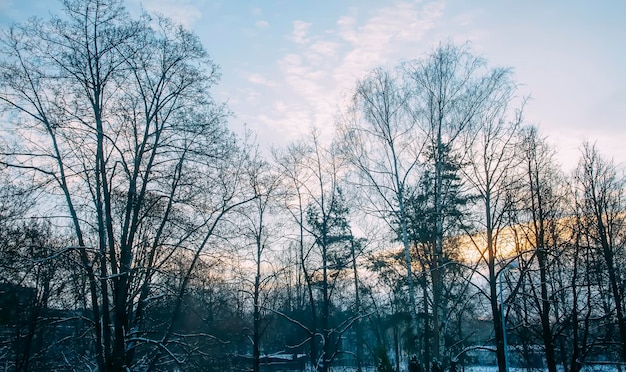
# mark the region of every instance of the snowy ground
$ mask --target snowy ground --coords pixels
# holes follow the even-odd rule
[[[458,372],[498,372],[497,366],[467,366],[465,367],[459,366]],[[586,366],[581,370],[584,372],[607,372],[624,371],[624,369],[620,370],[617,366],[603,365],[596,366]],[[547,372],[547,369],[527,368],[519,368],[511,367],[508,372]],[[351,367],[333,367],[331,372],[356,372],[356,369]],[[362,372],[376,372],[375,368],[362,368]],[[313,369],[307,369],[306,372],[313,372]],[[401,370],[400,372],[405,372],[405,370]]]

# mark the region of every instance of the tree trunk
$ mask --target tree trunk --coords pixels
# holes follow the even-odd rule
[[[355,320],[354,326],[356,333],[356,366],[357,372],[362,372],[363,352],[363,337],[360,319],[361,303],[360,299],[359,282],[356,260],[355,243],[354,239],[351,239],[350,244],[353,276],[355,293],[355,316],[359,317]]]
[[[491,213],[492,213],[489,195],[487,195],[485,204],[487,233],[487,243],[489,279],[489,286],[490,302],[495,335],[497,363],[499,372],[508,372],[505,349],[504,332],[507,331],[503,328],[504,322],[502,304],[499,305],[498,287],[495,263],[495,257],[496,249],[494,241],[494,230]]]

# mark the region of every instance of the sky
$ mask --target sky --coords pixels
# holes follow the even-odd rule
[[[142,9],[168,16],[196,33],[214,61],[221,67],[222,79],[212,93],[217,100],[227,102],[235,116],[230,120],[231,128],[240,134],[245,126],[256,133],[261,147],[282,146],[306,134],[313,124],[324,136],[331,137],[336,113],[350,95],[357,81],[377,66],[392,67],[403,61],[424,57],[442,42],[469,43],[474,54],[484,57],[491,67],[511,67],[521,96],[531,96],[525,110],[525,122],[536,126],[557,147],[558,159],[566,170],[574,168],[584,139],[596,144],[602,155],[626,166],[626,1],[543,0],[420,0],[125,0],[126,8],[135,15]],[[20,22],[33,15],[45,17],[61,7],[52,0],[0,0],[0,26],[5,27],[13,22]]]

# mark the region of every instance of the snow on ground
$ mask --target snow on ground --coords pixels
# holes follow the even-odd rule
[[[497,366],[458,366],[458,372],[498,372]],[[615,372],[620,370],[617,366],[609,365],[600,365],[592,366],[588,365],[583,367],[582,372]],[[508,372],[548,372],[547,368],[543,369],[535,368],[522,368],[510,367]],[[333,367],[331,372],[356,372],[356,368],[352,367]],[[362,368],[362,372],[376,372],[375,367],[366,367]],[[309,368],[305,372],[313,372],[313,369]],[[405,372],[402,368],[400,372]]]

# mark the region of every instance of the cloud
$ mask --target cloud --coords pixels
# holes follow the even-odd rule
[[[443,14],[444,6],[442,2],[419,3],[407,1],[373,10],[371,17],[363,20],[352,16],[345,15],[338,17],[333,28],[314,33],[312,29],[312,24],[299,20],[294,21],[292,31],[288,39],[293,42],[292,49],[278,60],[277,65],[280,76],[273,80],[277,82],[275,93],[282,105],[265,105],[272,108],[257,118],[266,125],[281,131],[281,135],[299,135],[306,131],[309,126],[314,125],[319,128],[323,137],[331,138],[337,108],[345,104],[343,97],[354,86],[356,79],[360,78],[376,66],[395,63],[403,58],[412,50],[417,50],[417,46],[424,41],[425,37],[434,27],[436,22]],[[278,109],[289,106],[289,110]]]
[[[270,26],[269,22],[268,22],[264,20],[259,20],[255,23],[257,27],[262,28],[268,28]]]
[[[0,9],[5,10],[11,9],[14,5],[12,0],[0,0]]]
[[[293,31],[291,35],[291,39],[297,44],[306,44],[308,40],[307,40],[306,36],[308,31],[312,24],[299,20],[293,21]]]
[[[276,83],[273,81],[271,81],[266,78],[262,75],[257,73],[253,73],[248,76],[248,81],[254,84],[256,84],[271,87],[275,87]]]
[[[433,29],[435,22],[443,13],[443,3],[439,2],[425,4],[420,7],[417,3],[401,2],[394,6],[379,9],[376,14],[360,26],[353,18],[347,17],[340,18],[337,23],[338,35],[350,45],[349,51],[345,54],[342,64],[335,69],[336,78],[343,81],[357,77],[361,77],[375,66],[387,64],[404,54],[422,40],[429,31]]]
[[[201,5],[196,2],[192,4],[190,0],[153,0],[144,2],[143,5],[147,11],[158,13],[164,15],[187,28],[190,29],[195,22],[202,17]]]
[[[322,41],[317,41],[310,46],[310,51],[322,57],[331,57],[336,55],[340,46],[340,44],[336,42],[328,41],[320,40]]]

